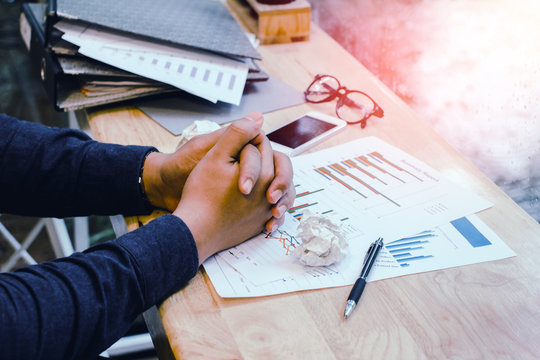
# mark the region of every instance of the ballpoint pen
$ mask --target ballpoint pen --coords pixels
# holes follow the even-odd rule
[[[368,250],[364,259],[363,266],[359,277],[356,281],[349,295],[344,313],[344,319],[346,319],[350,316],[357,304],[361,296],[365,286],[368,275],[380,249],[383,247],[383,239],[379,237],[376,241],[371,244]]]

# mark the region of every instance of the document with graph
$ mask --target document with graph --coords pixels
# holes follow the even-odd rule
[[[380,236],[384,238],[385,245],[368,280],[374,280],[504,258],[515,255],[495,233],[473,214],[492,206],[488,201],[444,179],[442,175],[417,159],[375,137],[368,137],[319,152],[293,158],[294,180],[297,194],[295,204],[290,210],[285,224],[272,234],[261,234],[235,247],[226,250],[209,259],[204,266],[220,296],[227,297],[261,296],[279,293],[353,284],[358,276],[366,250],[371,242]],[[311,267],[300,264],[292,253],[302,240],[296,238],[296,227],[306,209],[332,218],[340,225],[349,245],[349,255],[339,263],[323,267]]]

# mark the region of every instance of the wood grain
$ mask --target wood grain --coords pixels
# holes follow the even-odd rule
[[[227,4],[229,8],[249,31],[256,34],[261,44],[288,43],[298,41],[309,41],[311,17],[311,5],[305,0],[298,0],[285,4],[276,4],[270,5],[261,3],[256,0],[227,0]]]

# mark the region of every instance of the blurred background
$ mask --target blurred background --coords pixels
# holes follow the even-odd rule
[[[540,42],[540,2],[536,0],[334,0],[309,0],[312,6],[312,19],[405,101],[449,143],[472,162],[536,220],[540,221]]]

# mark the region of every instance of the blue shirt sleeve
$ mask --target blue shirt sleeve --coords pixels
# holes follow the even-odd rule
[[[133,215],[152,212],[152,207],[141,195],[138,181],[139,173],[145,154],[153,147],[135,146],[126,146],[102,143],[90,139],[85,133],[76,130],[52,128],[38,124],[22,121],[0,113],[0,212],[22,215],[56,217],[87,215],[110,215],[114,214]]]
[[[65,258],[0,274],[0,359],[91,359],[107,348],[126,332],[138,314],[168,297],[183,286],[196,274],[198,267],[198,253],[191,232],[182,220],[172,215],[164,215],[146,225],[119,238]],[[138,214],[151,212],[152,207],[140,194],[138,176],[145,155],[152,147],[114,145],[96,142],[80,131],[52,128],[22,121],[0,114],[0,211],[14,214],[57,217],[96,214]]]
[[[146,225],[115,240],[89,249],[82,253],[76,253],[69,257],[37,265],[26,267],[11,273],[0,273],[0,359],[92,359],[107,348],[126,332],[137,315],[151,306],[160,302],[181,288],[196,274],[198,267],[197,249],[191,233],[183,221],[173,215],[164,215]]]

